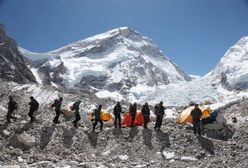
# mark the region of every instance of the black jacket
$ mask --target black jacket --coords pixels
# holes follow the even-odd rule
[[[98,108],[94,110],[95,121],[96,120],[101,120],[101,108]]]
[[[62,102],[57,99],[56,99],[52,105],[53,108],[54,106],[56,111],[60,111],[61,109]]]
[[[115,105],[114,110],[114,115],[120,115],[121,112],[122,114],[122,109],[121,105]]]
[[[18,106],[16,102],[15,103],[15,99],[14,101],[13,99],[9,101],[8,104],[8,109],[9,111],[13,111],[18,108]]]
[[[191,113],[193,120],[193,121],[197,121],[200,120],[200,119],[202,115],[202,113],[200,109],[198,108],[194,108],[191,112]]]
[[[29,103],[30,107],[30,111],[34,111],[38,110],[39,106],[39,103],[34,99],[30,101],[32,102]]]
[[[155,115],[163,117],[165,113],[164,110],[165,112],[165,107],[162,105],[156,105],[155,108]]]
[[[79,113],[79,110],[81,102],[79,101],[78,101],[73,104],[73,108],[75,111],[75,113]]]
[[[130,105],[129,110],[129,114],[130,112],[131,116],[136,116],[137,112],[137,107],[133,105]]]
[[[144,105],[143,106],[141,111],[143,115],[143,116],[148,117],[150,114],[150,110],[148,106]]]

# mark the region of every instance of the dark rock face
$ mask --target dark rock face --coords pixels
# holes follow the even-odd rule
[[[3,26],[0,25],[0,78],[4,80],[18,82],[16,83],[36,82],[36,80],[32,73],[26,65],[23,56],[19,53],[16,42],[12,39],[7,36],[4,30]]]
[[[54,68],[50,68],[49,66],[41,66],[38,71],[41,75],[42,73],[43,84],[47,84],[49,85],[52,83],[50,82],[58,83],[62,85],[63,79],[61,76],[62,75],[66,72],[66,67],[65,69],[64,64],[62,61],[58,66]]]

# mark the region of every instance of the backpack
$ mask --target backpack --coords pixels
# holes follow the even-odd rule
[[[75,102],[71,107],[70,105],[70,110],[73,111],[75,110]]]
[[[54,108],[56,105],[58,101],[57,99],[55,100],[54,101],[50,106],[52,108]]]
[[[39,108],[39,104],[35,99],[35,110],[37,111]]]
[[[14,100],[13,103],[14,106],[13,106],[16,111],[18,109],[18,105]]]

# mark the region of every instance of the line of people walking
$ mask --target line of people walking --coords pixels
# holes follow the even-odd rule
[[[55,116],[53,120],[54,125],[55,124],[59,124],[59,118],[61,113],[61,109],[63,100],[63,97],[59,97],[59,98],[54,100],[52,104],[50,105],[50,109],[54,108],[55,112]],[[155,115],[157,116],[156,123],[154,129],[160,129],[162,124],[164,113],[165,107],[163,106],[163,102],[161,102],[155,106]],[[114,116],[114,125],[116,129],[118,127],[121,128],[121,113],[124,113],[120,102],[116,102],[118,103],[114,106],[113,112]],[[11,119],[17,119],[12,115],[14,111],[18,109],[18,105],[14,99],[13,96],[9,96],[8,108],[7,119],[7,123],[11,123]],[[103,122],[101,118],[101,115],[102,105],[98,105],[98,107],[93,111],[94,121],[92,125],[92,130],[95,131],[97,124],[100,123],[100,130],[104,129],[103,128]],[[29,111],[28,115],[30,118],[30,123],[32,123],[36,120],[34,116],[34,114],[39,108],[39,104],[37,100],[32,96],[30,98],[29,106]],[[71,105],[71,111],[74,111],[75,116],[75,120],[72,122],[74,126],[74,127],[78,127],[78,123],[81,119],[80,114],[80,106],[81,102],[82,101],[78,100]],[[148,103],[145,103],[142,107],[142,108],[141,112],[144,118],[144,122],[143,126],[146,130],[149,120],[150,120],[150,109]],[[132,119],[131,122],[131,127],[135,126],[134,125],[134,123],[137,113],[137,103],[130,104],[129,111]]]
[[[191,115],[193,119],[193,128],[194,134],[198,134],[201,136],[201,120],[202,113],[198,106],[198,104],[194,104],[195,108],[191,111]],[[155,108],[154,112],[156,116],[156,121],[154,129],[158,130],[161,128],[165,111],[165,107],[163,106],[163,102],[159,102],[161,103],[155,105],[154,110]],[[9,96],[8,109],[7,116],[6,114],[7,123],[11,123],[11,119],[16,120],[16,117],[13,116],[13,112],[18,109],[18,105],[14,99],[13,96]],[[53,103],[50,106],[50,108],[54,108],[55,112],[55,116],[53,120],[54,125],[55,124],[59,124],[59,118],[61,113],[61,109],[63,100],[63,97],[59,97],[59,99],[55,99]],[[30,98],[29,106],[29,111],[28,115],[30,119],[30,123],[32,123],[36,120],[34,116],[34,114],[39,108],[39,104],[37,100],[32,96]],[[118,127],[121,128],[121,113],[124,113],[121,106],[120,102],[116,102],[118,103],[114,106],[113,113],[115,118],[114,121],[114,125],[116,129]],[[100,123],[100,129],[102,132],[103,126],[103,122],[101,118],[101,115],[102,105],[98,105],[98,106],[93,112],[93,116],[95,117],[94,121],[92,125],[92,130],[95,131],[97,124]],[[75,120],[72,122],[74,126],[74,127],[78,128],[78,123],[81,119],[80,114],[80,108],[81,100],[77,100],[71,107],[71,111],[74,111],[75,116]],[[145,103],[142,107],[142,108],[141,112],[144,118],[144,121],[143,126],[146,130],[150,119],[150,109],[148,103]],[[137,113],[137,103],[130,104],[129,111],[129,112],[131,116],[131,128],[132,126],[133,128]]]

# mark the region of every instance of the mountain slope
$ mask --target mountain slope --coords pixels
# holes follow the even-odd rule
[[[248,86],[248,37],[245,37],[240,39],[237,43],[228,50],[214,69],[214,70],[205,76],[205,78],[210,78],[215,82],[226,79],[227,83],[229,84],[231,88],[247,88]]]
[[[16,42],[12,39],[7,36],[4,30],[3,26],[0,25],[0,78],[4,80],[12,81],[20,83],[32,82],[36,82],[35,78],[32,73],[26,65],[23,56],[19,53]]]
[[[92,87],[98,89],[104,89],[112,91],[119,90],[123,91],[139,84],[150,86],[157,86],[162,84],[177,83],[183,81],[189,81],[191,78],[187,75],[177,66],[163,54],[159,48],[149,39],[140,35],[140,34],[127,27],[123,27],[101,34],[68,45],[57,50],[45,54],[50,56],[46,61],[35,66],[41,76],[43,76],[43,83],[51,83],[51,82],[69,87],[79,86],[80,87]],[[22,54],[27,54],[27,51]]]

